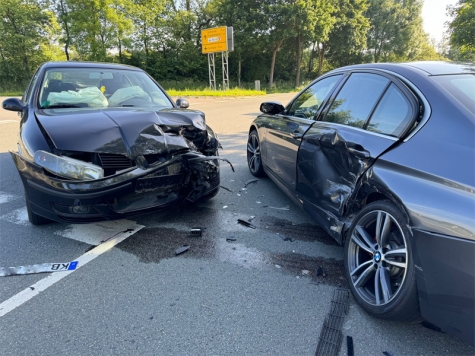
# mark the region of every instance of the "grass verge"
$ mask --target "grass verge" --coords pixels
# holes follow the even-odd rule
[[[224,91],[218,90],[215,91],[207,89],[197,90],[191,90],[187,89],[183,90],[168,89],[167,92],[170,96],[198,96],[221,97],[228,97],[251,96],[259,96],[266,95],[266,91],[261,90],[261,91],[252,90],[235,88]]]
[[[19,91],[0,91],[0,96],[6,97],[6,96],[10,97],[17,96],[22,96],[23,94],[23,92]]]

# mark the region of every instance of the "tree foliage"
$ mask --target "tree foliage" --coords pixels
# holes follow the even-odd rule
[[[207,56],[201,53],[201,29],[219,26],[232,26],[234,30],[235,50],[229,54],[229,66],[231,82],[241,85],[258,80],[269,83],[270,88],[278,81],[292,82],[296,86],[330,69],[349,64],[373,61],[402,61],[440,58],[422,28],[421,10],[422,0],[1,0],[0,8],[0,91],[8,86],[25,85],[40,62],[51,60],[82,60],[115,62],[133,65],[144,69],[159,81],[173,81],[179,86],[206,83],[208,79]],[[473,0],[460,0],[458,5],[448,10],[456,16],[450,26],[451,46],[466,54],[474,50]],[[217,79],[219,83],[221,56],[216,54]]]
[[[475,0],[459,0],[458,5],[448,7],[448,14],[454,18],[449,24],[450,45],[461,54],[459,59],[466,59],[474,61],[475,59]]]

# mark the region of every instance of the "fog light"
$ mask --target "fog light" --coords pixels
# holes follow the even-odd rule
[[[87,214],[89,211],[89,206],[85,206],[77,205],[79,206],[74,206],[72,209],[73,213],[78,214]]]

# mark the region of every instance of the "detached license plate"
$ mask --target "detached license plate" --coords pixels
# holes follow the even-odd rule
[[[0,267],[0,277],[6,276],[19,275],[31,274],[42,273],[59,272],[64,271],[72,271],[76,269],[78,265],[78,261],[73,261],[66,263],[48,263],[32,265],[23,266],[15,267]]]

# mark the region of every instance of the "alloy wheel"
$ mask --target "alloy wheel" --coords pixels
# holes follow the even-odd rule
[[[348,265],[350,278],[356,292],[364,301],[372,305],[381,306],[388,304],[398,295],[405,281],[408,262],[407,240],[400,226],[393,216],[384,210],[373,210],[362,217],[355,226],[350,237],[348,255]]]

